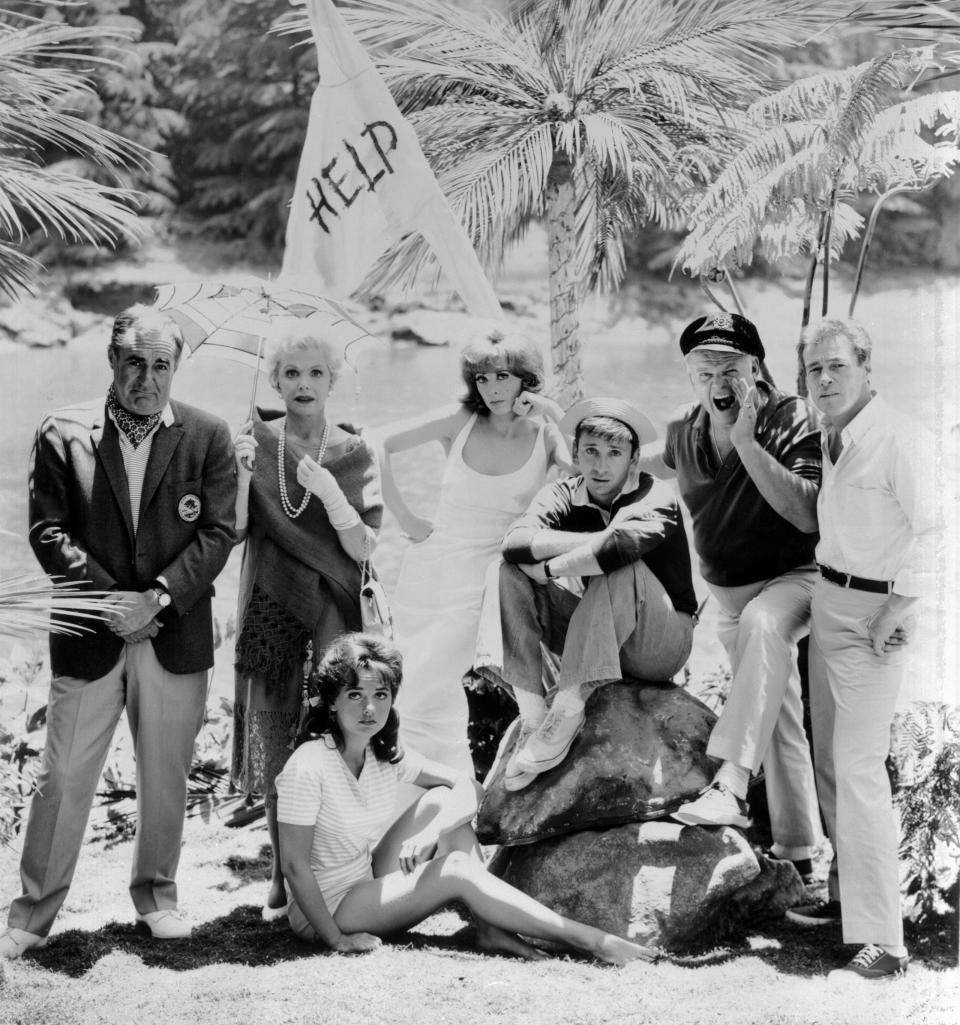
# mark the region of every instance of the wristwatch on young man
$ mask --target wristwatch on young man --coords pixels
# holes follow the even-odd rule
[[[160,610],[168,608],[172,602],[172,598],[168,590],[160,582],[155,582],[151,588],[156,602]]]

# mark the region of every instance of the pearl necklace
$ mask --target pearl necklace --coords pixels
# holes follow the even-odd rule
[[[307,488],[299,507],[295,508],[289,499],[286,486],[285,467],[285,452],[286,418],[281,427],[278,446],[278,480],[281,505],[288,518],[295,519],[303,513],[310,501],[311,493]],[[322,461],[327,445],[329,430],[329,423],[326,423],[322,434],[318,453],[316,460],[319,465]]]

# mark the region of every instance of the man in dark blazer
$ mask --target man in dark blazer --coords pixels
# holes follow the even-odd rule
[[[11,903],[7,931],[0,936],[0,957],[14,957],[43,944],[70,885],[97,785],[121,712],[126,710],[136,753],[138,809],[131,892],[138,922],[161,940],[189,935],[190,927],[177,913],[176,873],[182,836],[188,771],[205,707],[207,671],[213,664],[211,586],[234,545],[235,467],[230,433],[224,421],[168,398],[183,344],[177,325],[150,306],[133,306],[116,317],[107,356],[114,376],[106,401],[62,410],[43,418],[34,443],[29,480],[30,542],[45,572],[110,593],[104,600],[105,618],[81,636],[51,636],[51,683],[43,764],[28,820],[21,863],[22,895]]]

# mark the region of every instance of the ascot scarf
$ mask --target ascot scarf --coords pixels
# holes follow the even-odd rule
[[[118,427],[128,439],[135,449],[144,441],[156,427],[162,416],[162,410],[152,414],[144,415],[133,413],[127,410],[120,404],[115,384],[112,383],[108,390],[106,402],[108,410],[113,417]]]

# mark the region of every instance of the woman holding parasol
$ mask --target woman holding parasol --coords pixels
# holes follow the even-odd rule
[[[285,414],[270,420],[255,418],[244,425],[235,441],[238,481],[237,534],[246,541],[239,590],[233,766],[234,783],[247,792],[264,794],[273,861],[264,918],[282,914],[287,900],[278,851],[275,779],[291,752],[299,717],[305,665],[337,635],[360,627],[360,563],[374,546],[382,515],[377,455],[354,426],[329,422],[326,401],[342,370],[341,345],[326,328],[312,326],[308,317],[285,328],[272,339],[266,355],[268,378],[284,403]]]

